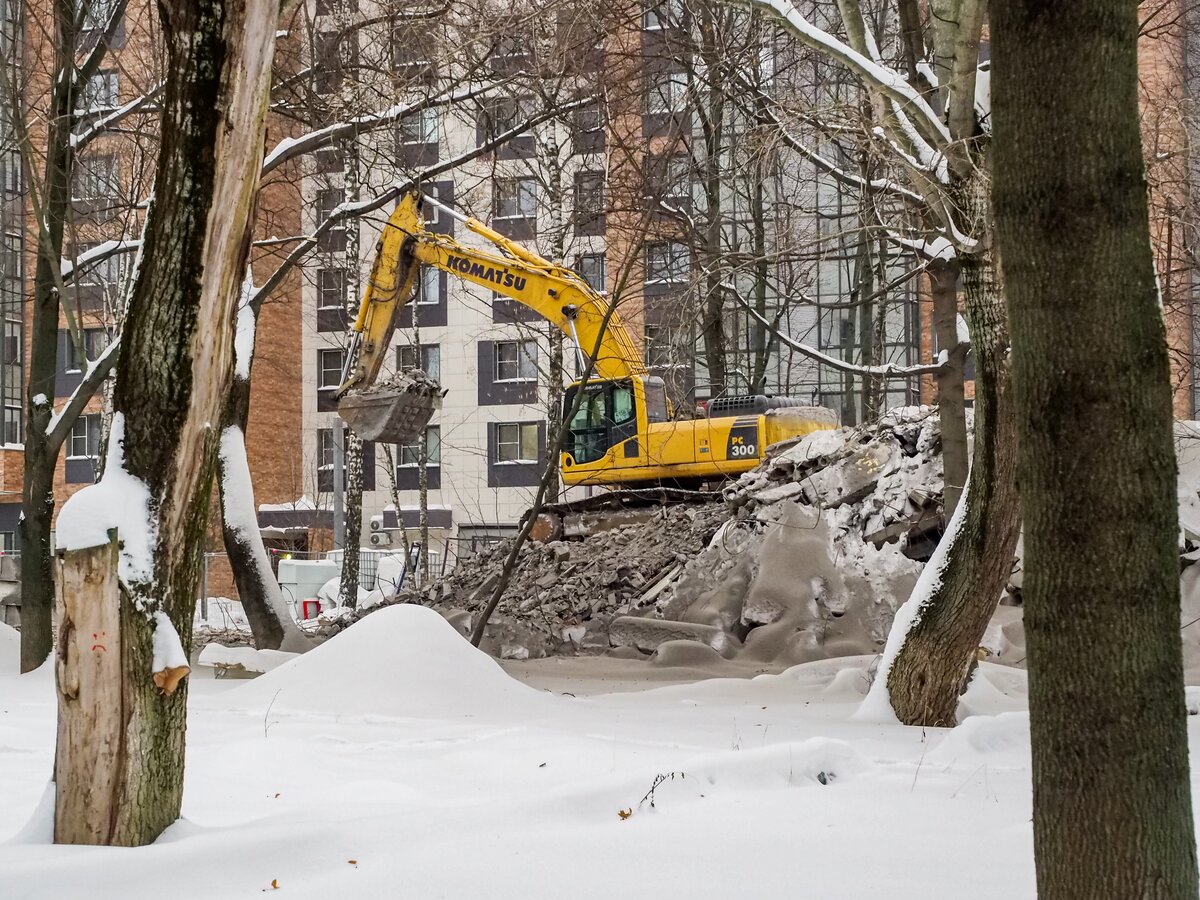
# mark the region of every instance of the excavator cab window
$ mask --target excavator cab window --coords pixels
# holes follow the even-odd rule
[[[569,387],[564,397],[564,411],[569,413],[577,391],[582,390],[584,394],[577,411],[570,421],[568,438],[565,447],[577,464],[591,463],[601,459],[610,447],[636,434],[636,402],[632,384],[628,382],[604,382]]]
[[[665,386],[661,378],[655,377],[644,378],[645,402],[648,423],[665,422],[670,419],[670,411]]]

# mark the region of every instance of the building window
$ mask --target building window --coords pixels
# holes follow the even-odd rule
[[[341,147],[332,147],[314,151],[311,155],[314,174],[326,174],[343,171],[345,167]]]
[[[651,0],[644,4],[643,15],[643,29],[648,30],[662,30],[668,28],[681,26],[683,19],[683,0]]]
[[[0,532],[0,553],[5,554],[10,554],[15,553],[16,545],[15,532],[9,531]]]
[[[537,203],[537,181],[532,178],[518,178],[516,179],[497,179],[495,186],[493,212],[495,218],[535,218]]]
[[[119,102],[119,85],[117,72],[110,70],[102,70],[92,75],[83,85],[82,94],[76,105],[77,111],[94,112],[102,110],[115,108]]]
[[[99,413],[80,416],[73,424],[67,448],[67,457],[73,459],[97,459],[99,454],[101,417]]]
[[[316,94],[331,94],[341,89],[344,74],[341,59],[341,46],[344,35],[340,32],[321,32],[314,35],[313,57],[314,63],[313,68],[314,76],[313,88]]]
[[[607,288],[606,257],[604,253],[593,253],[577,256],[576,271],[593,290],[601,293],[606,292]]]
[[[319,351],[318,390],[332,390],[340,385],[345,356],[344,351],[339,349],[324,349]]]
[[[531,117],[534,110],[534,100],[530,97],[500,98],[492,100],[484,110],[482,136],[485,142],[491,141],[512,130]]]
[[[421,204],[421,214],[427,227],[434,227],[440,223],[441,208],[433,202]],[[443,201],[441,186],[437,184],[426,184],[421,191],[423,196],[434,201]]]
[[[333,213],[344,201],[344,190],[340,188],[326,188],[318,191],[315,196],[315,228],[319,229],[330,218]],[[345,226],[343,221],[327,229],[319,238],[319,246],[321,250],[333,252],[344,250],[345,245]]]
[[[533,340],[495,342],[495,382],[537,381],[537,365],[538,351],[537,342]]]
[[[79,159],[73,170],[72,183],[72,200],[79,201],[114,200],[121,192],[119,161],[117,157],[111,154],[97,154]]]
[[[573,114],[573,122],[575,130],[583,134],[602,131],[604,127],[604,110],[602,104],[598,101],[586,104],[576,109]]]
[[[672,283],[686,281],[690,271],[690,254],[687,246],[681,242],[671,241],[652,242],[646,246],[645,282]]]
[[[538,423],[499,423],[495,426],[496,432],[496,455],[494,463],[537,463],[539,458]]]
[[[347,301],[347,291],[346,270],[339,268],[320,268],[317,274],[317,296],[319,309],[344,309]]]
[[[417,347],[413,345],[403,345],[397,348],[397,365],[400,372],[407,372],[418,369],[423,371],[431,378],[440,382],[440,346],[436,344],[423,344],[420,348],[420,360],[418,364]]]
[[[334,466],[336,461],[334,439],[334,428],[322,428],[317,431],[318,443],[318,468],[322,470],[331,470]]]
[[[98,358],[108,344],[109,340],[107,332],[102,329],[85,329],[82,336],[82,341],[85,358],[80,360],[76,344],[67,333],[65,345],[66,349],[65,371],[69,373],[82,372],[88,368],[90,362]]]
[[[586,171],[577,173],[575,177],[575,192],[574,196],[576,220],[581,228],[597,224],[605,214],[605,176],[603,172]]]
[[[431,266],[422,266],[418,274],[415,302],[418,305],[437,305],[441,299],[441,275],[439,271]]]
[[[431,64],[429,49],[436,45],[437,37],[430,26],[400,16],[392,28],[391,42],[393,65],[397,70],[428,68]]]
[[[440,427],[435,425],[426,428],[426,460],[428,466],[440,466]],[[420,453],[420,443],[398,444],[397,468],[415,467],[419,465]]]
[[[439,123],[438,108],[430,106],[414,112],[401,118],[398,123],[398,143],[402,145],[417,145],[436,144],[438,140],[438,129]]]
[[[358,11],[358,0],[316,0],[315,9],[315,14],[319,16],[330,15],[340,11],[347,12]]]
[[[686,72],[661,72],[648,81],[647,112],[653,115],[663,115],[684,112],[687,106],[688,76]]]
[[[682,155],[652,156],[647,159],[647,189],[651,198],[673,206],[682,206],[691,202],[691,162],[689,157]]]

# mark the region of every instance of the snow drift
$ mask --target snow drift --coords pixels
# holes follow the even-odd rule
[[[511,720],[553,699],[511,679],[491,657],[473,647],[437,612],[417,605],[399,604],[371,614],[368,625],[347,630],[300,657],[224,695],[221,701],[239,708],[349,716],[375,716],[433,718],[492,716]]]

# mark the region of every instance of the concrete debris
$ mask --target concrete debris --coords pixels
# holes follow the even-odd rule
[[[666,646],[665,658],[675,658],[680,641],[708,647],[701,653],[786,665],[823,657],[876,652],[882,647],[895,610],[904,601],[943,529],[940,427],[935,409],[909,408],[890,412],[876,424],[814,433],[773,447],[762,465],[731,483],[711,502],[632,510],[613,516],[608,528],[580,539],[528,544],[520,554],[508,588],[486,630],[484,648],[501,657],[522,659],[562,653],[653,653]],[[420,592],[403,592],[389,602],[417,602],[441,610],[465,635],[491,597],[511,545],[504,541],[464,561],[443,580]]]

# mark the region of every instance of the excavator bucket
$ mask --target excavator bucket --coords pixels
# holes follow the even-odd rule
[[[443,391],[439,385],[419,372],[410,372],[389,382],[379,384],[362,391],[353,391],[342,397],[338,404],[338,414],[362,440],[392,443],[414,443],[425,429],[434,413],[441,405]]]

